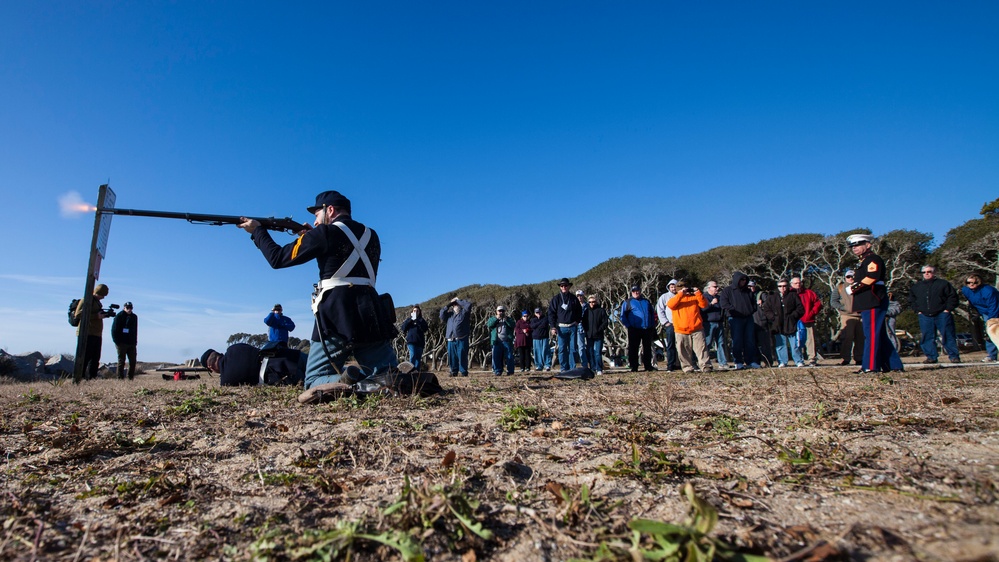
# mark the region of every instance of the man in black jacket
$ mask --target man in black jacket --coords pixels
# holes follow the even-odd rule
[[[574,356],[579,350],[575,349],[577,328],[582,316],[582,308],[578,299],[570,291],[572,284],[567,278],[562,278],[558,284],[560,292],[550,299],[548,310],[548,319],[552,336],[557,336],[559,365],[562,372],[576,368]]]
[[[943,346],[952,363],[960,363],[960,358],[955,335],[956,330],[952,312],[958,304],[957,292],[948,281],[935,277],[935,267],[926,264],[922,269],[922,280],[914,284],[910,289],[909,303],[912,309],[918,313],[921,335],[921,347],[926,356],[924,363],[933,364],[938,363],[938,353],[935,342],[938,331],[942,339]]]
[[[132,381],[135,375],[136,363],[137,335],[137,315],[133,313],[133,306],[130,301],[123,304],[123,310],[116,315],[112,325],[112,338],[117,350],[118,361],[117,366],[117,377],[123,380],[126,376],[124,368],[127,357],[128,365],[127,378]]]

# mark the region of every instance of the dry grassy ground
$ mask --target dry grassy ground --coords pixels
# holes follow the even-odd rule
[[[720,518],[708,536],[734,551],[790,560],[995,560],[999,554],[999,431],[999,365],[911,370],[893,379],[862,377],[845,368],[758,370],[700,375],[608,373],[594,381],[539,381],[474,373],[470,378],[441,377],[448,394],[430,399],[384,398],[301,407],[292,388],[218,388],[216,379],[173,382],[148,373],[131,382],[108,380],[81,384],[1,384],[0,559],[352,559],[513,560],[620,559],[653,551],[656,538],[667,543],[698,538],[691,530],[670,535],[660,528],[646,529],[633,544],[629,522],[642,519],[710,526],[712,512]],[[691,505],[682,490],[689,482],[698,499]]]

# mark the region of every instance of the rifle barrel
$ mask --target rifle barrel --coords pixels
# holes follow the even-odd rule
[[[228,224],[239,225],[242,221],[243,216],[231,215],[220,215],[180,212],[110,208],[99,208],[97,212],[106,214],[175,219],[181,219],[193,223],[218,226]],[[294,233],[310,228],[306,225],[295,221],[290,217],[281,218],[269,217],[245,217],[260,222],[263,227],[270,230],[280,230]]]

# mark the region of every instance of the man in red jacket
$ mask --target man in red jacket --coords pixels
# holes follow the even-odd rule
[[[805,327],[806,331],[806,336],[805,349],[807,356],[809,366],[816,366],[817,360],[814,332],[814,325],[818,314],[822,306],[822,302],[816,293],[810,289],[803,287],[800,277],[793,277],[790,281],[791,289],[797,292],[805,310],[804,314],[800,320]]]

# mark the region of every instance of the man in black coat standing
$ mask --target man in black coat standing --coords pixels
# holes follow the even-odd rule
[[[957,307],[958,301],[957,292],[948,281],[935,277],[935,267],[925,264],[921,269],[922,279],[911,287],[909,301],[911,307],[918,315],[921,334],[920,345],[926,356],[924,363],[933,364],[938,363],[938,353],[935,340],[938,331],[941,337],[943,346],[952,363],[960,363],[959,351],[956,342],[956,331],[952,311]]]

